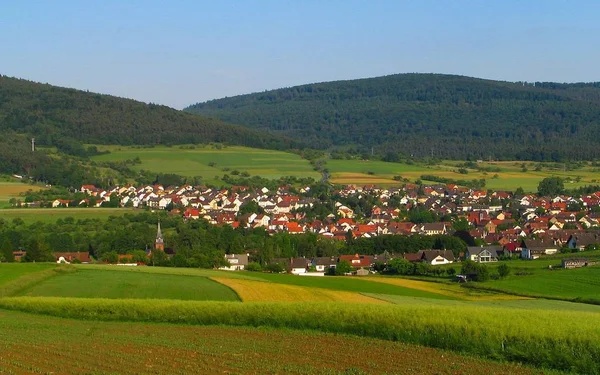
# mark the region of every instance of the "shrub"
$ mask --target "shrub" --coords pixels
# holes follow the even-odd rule
[[[498,268],[498,276],[499,274],[500,278],[503,278],[509,275],[510,273],[510,269],[508,265],[506,264],[501,264]]]
[[[248,271],[253,272],[261,272],[262,270],[262,268],[260,264],[256,262],[249,262],[245,269]]]

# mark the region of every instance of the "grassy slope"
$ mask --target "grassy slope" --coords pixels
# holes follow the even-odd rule
[[[134,167],[160,173],[173,173],[188,176],[202,176],[205,183],[222,184],[219,180],[215,180],[216,175],[231,174],[232,170],[246,171],[252,176],[256,175],[271,179],[292,175],[300,177],[311,177],[317,179],[321,176],[314,171],[308,161],[295,154],[277,151],[240,147],[229,146],[218,150],[210,147],[187,149],[172,147],[139,148],[115,146],[97,146],[102,150],[111,150],[110,154],[96,156],[92,160],[103,161],[115,161],[140,158],[142,162]],[[212,162],[216,163],[215,167],[208,166]],[[229,168],[229,171],[223,171],[222,168]]]
[[[318,333],[314,332],[233,327],[196,327],[160,324],[100,322],[71,320],[2,310],[0,314],[0,330],[3,334],[3,348],[0,372],[16,373],[33,372],[49,373],[58,370],[67,373],[118,373],[122,374],[155,373],[235,373],[246,374],[301,373],[305,374],[340,373],[451,374],[539,374],[539,371],[516,365],[498,363],[461,355],[446,351],[375,339]],[[347,356],[348,347],[359,353],[370,353],[366,356]],[[91,348],[94,355],[83,355]]]
[[[158,275],[126,273],[115,271],[105,271],[77,270],[77,272],[70,273],[48,279],[21,292],[20,295],[33,296],[52,296],[86,298],[138,298],[142,299],[153,298],[165,299],[196,300],[237,301],[239,299],[233,290],[223,285],[204,277],[197,277],[166,275]]]
[[[172,147],[139,148],[120,146],[97,146],[102,150],[108,150],[112,153],[93,157],[97,161],[114,161],[140,158],[142,163],[134,167],[160,173],[174,173],[187,176],[202,176],[205,183],[220,185],[222,182],[214,177],[229,174],[234,170],[268,178],[276,178],[289,175],[300,177],[311,177],[318,180],[321,176],[314,171],[307,160],[301,159],[298,155],[284,152],[232,146],[217,150],[208,146],[191,149]],[[471,169],[467,175],[456,173],[456,161],[447,161],[437,165],[408,164],[358,160],[328,160],[325,166],[330,172],[332,182],[343,184],[367,184],[394,185],[398,184],[392,177],[399,175],[412,181],[419,179],[422,174],[431,174],[446,178],[470,180],[475,179],[486,179],[486,188],[501,190],[514,190],[519,187],[531,192],[536,191],[539,181],[548,176],[558,176],[566,178],[582,177],[580,182],[567,183],[565,187],[572,188],[592,184],[594,179],[598,179],[598,169],[590,166],[574,171],[550,170],[535,171],[535,164],[526,162],[527,172],[521,170],[521,162],[503,162],[481,163],[481,167],[499,167],[501,172],[481,172]],[[209,166],[209,162],[216,162],[216,167]],[[492,178],[496,173],[499,178]],[[222,170],[229,167],[228,171]]]

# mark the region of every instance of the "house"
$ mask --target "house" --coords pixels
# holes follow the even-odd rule
[[[306,273],[308,268],[309,267],[311,263],[308,259],[301,257],[297,258],[291,258],[290,263],[290,272],[293,274],[297,275]]]
[[[221,270],[235,271],[239,270],[243,270],[248,265],[248,261],[249,255],[247,254],[226,254],[225,259],[229,262],[230,266],[225,266],[218,268]]]
[[[317,257],[313,258],[311,263],[316,269],[316,271],[321,272],[326,272],[327,270],[331,268],[335,268],[337,263],[336,258],[332,256],[333,257]]]
[[[596,245],[600,245],[600,239],[598,233],[590,233],[586,232],[584,233],[578,233],[572,234],[569,238],[567,242],[567,247],[570,249],[577,249],[580,251],[586,250],[586,247]]]
[[[422,250],[418,253],[421,253],[421,260],[431,265],[437,265],[448,264],[453,263],[455,259],[452,250]]]
[[[482,246],[478,247],[468,247],[466,254],[466,259],[476,262],[482,263],[493,262],[498,261],[498,251],[502,250],[502,246]]]
[[[547,255],[556,254],[558,251],[558,246],[552,242],[548,240],[524,239],[521,243],[521,258],[526,259],[536,259],[543,255]]]
[[[445,234],[447,233],[447,229],[445,224],[443,223],[425,223],[420,228],[421,232],[427,235],[438,235]]]
[[[371,257],[366,255],[362,255],[356,254],[354,255],[341,255],[338,260],[339,261],[345,261],[349,263],[350,263],[351,267],[356,269],[359,268],[370,268],[371,266]]]
[[[73,263],[73,261],[78,262],[85,263],[89,263],[91,262],[91,258],[88,252],[55,252],[54,255],[56,262],[57,260],[58,262],[61,257],[66,261],[70,263]]]

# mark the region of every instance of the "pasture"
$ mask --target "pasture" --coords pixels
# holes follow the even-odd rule
[[[117,299],[121,298],[199,300],[232,301],[239,301],[238,297],[234,291],[226,286],[204,277],[135,273],[105,270],[83,270],[71,267],[75,272],[66,273],[49,278],[22,291],[18,295],[31,296],[48,296],[86,298],[110,298]]]
[[[0,218],[6,221],[10,221],[17,218],[23,220],[27,225],[39,221],[47,223],[52,223],[59,219],[64,219],[70,217],[76,220],[83,219],[98,219],[105,220],[112,216],[121,216],[127,213],[134,213],[136,209],[130,208],[12,208],[8,209],[0,209]]]
[[[105,322],[65,319],[5,310],[0,310],[0,327],[3,349],[0,355],[0,373],[111,373],[128,374],[151,373],[205,374],[224,373],[247,374],[278,374],[289,373],[312,374],[366,374],[370,373],[419,374],[499,374],[531,375],[540,374],[539,370],[519,365],[495,362],[448,351],[389,341],[362,337],[280,329],[214,326],[195,326],[168,324]],[[348,347],[356,353],[368,353],[368,355],[348,355]],[[544,372],[551,375],[560,372]]]
[[[222,185],[222,181],[215,179],[215,176],[232,175],[231,171],[247,172],[252,176],[258,176],[270,179],[277,179],[283,176],[311,177],[317,180],[321,177],[319,173],[314,171],[308,161],[295,154],[277,151],[235,146],[227,146],[219,149],[208,146],[183,146],[142,148],[119,146],[104,146],[98,145],[99,150],[107,150],[111,153],[92,157],[96,161],[121,161],[140,157],[141,163],[132,167],[139,170],[143,169],[158,173],[172,173],[191,177],[200,175],[203,179],[203,183]]]

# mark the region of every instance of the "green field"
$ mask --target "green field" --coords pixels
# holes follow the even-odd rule
[[[47,223],[56,222],[56,220],[71,217],[76,220],[83,219],[99,219],[103,220],[107,219],[111,216],[121,216],[127,213],[135,213],[137,210],[130,208],[15,208],[8,208],[6,209],[0,209],[0,219],[8,221],[18,218],[29,224],[40,221]]]
[[[562,269],[548,270],[541,270],[530,275],[512,275],[503,280],[492,281],[484,283],[482,286],[487,286],[508,292],[526,295],[552,297],[570,299],[580,298],[585,299],[595,299],[600,301],[600,266],[594,266],[577,269],[566,270]]]
[[[204,277],[200,277],[137,273],[103,270],[78,270],[49,278],[21,292],[20,295],[33,296],[48,296],[86,298],[145,298],[188,300],[239,301],[237,295],[230,288]]]
[[[314,171],[308,161],[295,154],[278,151],[229,146],[218,149],[210,145],[198,146],[183,146],[143,148],[135,147],[98,145],[99,150],[107,150],[111,153],[92,157],[96,161],[120,161],[140,157],[141,163],[133,167],[159,173],[173,173],[185,176],[202,176],[204,183],[221,185],[223,181],[216,179],[235,170],[271,179],[275,179],[284,176],[311,177],[318,181],[321,175]],[[457,172],[459,161],[444,161],[435,165],[395,163],[354,159],[346,160],[327,159],[324,167],[329,170],[331,182],[342,184],[371,184],[387,186],[400,184],[392,178],[398,175],[413,182],[425,174],[458,180],[486,179],[486,189],[501,190],[514,190],[520,186],[526,191],[535,192],[539,183],[544,177],[559,176],[568,179],[564,186],[572,188],[593,184],[596,179],[600,180],[600,170],[590,165],[571,171],[555,168],[545,167],[536,172],[537,163],[520,161],[482,162],[478,166],[485,168],[499,168],[499,172],[488,172],[469,169],[467,174],[461,174]],[[217,163],[213,167],[208,164]],[[523,164],[527,170],[523,172]]]
[[[0,356],[0,373],[108,373],[131,374],[147,373],[166,374],[283,374],[287,373],[308,374],[367,374],[372,373],[417,374],[453,374],[476,375],[481,373],[501,375],[505,374],[528,375],[540,374],[539,370],[517,365],[494,362],[441,350],[378,339],[282,329],[212,326],[184,326],[172,324],[133,323],[85,321],[52,317],[5,310],[0,310],[0,330],[2,334],[2,352]],[[367,356],[348,356],[348,347],[357,353],[369,353]],[[545,374],[560,374],[552,371]]]
[[[56,267],[56,265],[49,263],[0,263],[0,286],[6,283],[10,282],[27,275]]]
[[[220,149],[216,149],[209,146],[197,146],[193,149],[182,148],[178,146],[166,147],[141,148],[118,146],[97,146],[101,150],[110,150],[109,154],[96,156],[92,160],[99,161],[120,161],[139,157],[142,163],[133,167],[139,170],[143,169],[158,173],[172,173],[187,176],[203,176],[203,183],[222,185],[222,181],[215,179],[215,176],[231,175],[231,171],[247,172],[252,176],[259,176],[270,179],[277,179],[283,176],[311,177],[317,180],[322,176],[314,171],[308,161],[295,154],[277,151],[234,146],[228,146]],[[215,166],[208,165],[215,162]]]

